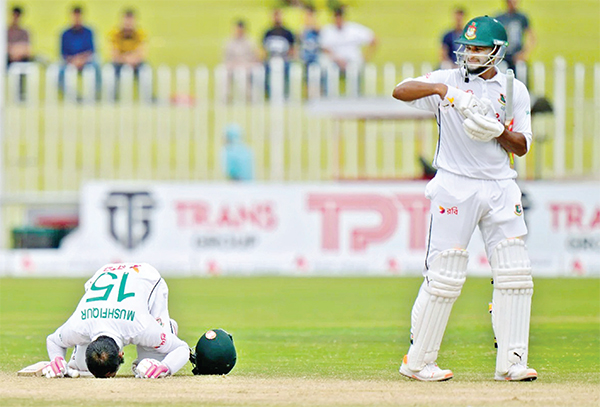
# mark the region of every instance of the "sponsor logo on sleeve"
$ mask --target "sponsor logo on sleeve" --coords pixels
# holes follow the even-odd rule
[[[166,341],[166,335],[165,333],[161,333],[160,338],[161,340],[159,345],[154,347],[156,349],[160,348],[160,347],[165,345]]]

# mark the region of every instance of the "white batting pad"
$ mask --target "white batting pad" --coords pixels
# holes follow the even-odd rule
[[[436,360],[443,336],[450,314],[453,305],[460,293],[466,278],[466,272],[468,260],[468,252],[464,250],[447,250],[440,253],[432,262],[420,290],[412,310],[412,344],[409,350],[407,359],[408,367],[412,370],[419,371],[423,369],[425,365]]]
[[[492,305],[492,323],[498,347],[496,366],[496,371],[501,374],[506,374],[510,366],[515,363],[521,363],[527,365],[531,301],[533,290],[533,283],[531,275],[531,267],[524,241],[520,239],[507,239],[498,244],[492,254],[491,263],[494,286]]]

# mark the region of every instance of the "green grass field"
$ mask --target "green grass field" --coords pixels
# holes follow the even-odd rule
[[[233,334],[238,351],[238,363],[230,375],[254,378],[314,378],[356,380],[372,379],[401,381],[397,368],[408,345],[410,310],[421,280],[416,278],[262,278],[169,279],[171,316],[178,321],[181,338],[192,345],[206,329],[221,327]],[[600,384],[600,279],[540,279],[536,279],[531,328],[530,365],[538,370],[541,381],[548,383]],[[45,338],[71,315],[83,291],[83,279],[0,279],[0,372],[12,375],[27,364],[46,359]],[[456,382],[491,382],[493,377],[495,354],[490,318],[487,309],[491,291],[489,279],[468,279],[462,295],[455,305],[439,358],[440,365],[454,370]],[[126,362],[119,375],[130,375],[129,364],[135,356],[134,347],[125,348]],[[191,376],[189,364],[178,374]]]

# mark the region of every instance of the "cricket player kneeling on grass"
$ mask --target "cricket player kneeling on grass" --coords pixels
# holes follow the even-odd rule
[[[130,344],[136,345],[138,358],[133,363],[134,374],[140,378],[160,378],[175,373],[186,364],[189,356],[189,346],[177,336],[177,324],[170,318],[167,306],[168,302],[168,287],[156,269],[148,264],[121,263],[102,266],[85,285],[85,293],[72,316],[52,334],[47,337],[47,349],[51,362],[41,371],[47,378],[64,377],[94,376],[98,378],[114,377],[123,361],[123,348]],[[65,359],[67,348],[75,347],[72,356],[67,364]]]

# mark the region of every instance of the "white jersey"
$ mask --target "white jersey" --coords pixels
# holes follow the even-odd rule
[[[360,24],[352,22],[344,22],[341,29],[332,24],[326,26],[321,30],[319,39],[321,47],[333,53],[336,57],[341,59],[348,63],[362,64],[363,58],[361,47],[372,42],[375,36],[372,30]]]
[[[63,348],[88,344],[100,336],[105,335],[114,339],[120,348],[130,344],[134,344],[144,348],[152,349],[156,352],[167,354],[180,347],[188,345],[164,327],[150,313],[155,297],[155,291],[163,279],[154,267],[143,263],[108,264],[98,270],[85,285],[86,291],[72,316],[52,336],[56,344]]]
[[[473,140],[466,134],[462,126],[464,119],[456,109],[452,108],[448,100],[442,100],[437,94],[406,103],[421,109],[433,112],[437,119],[439,135],[435,156],[433,164],[435,168],[471,178],[500,180],[505,179],[513,179],[517,177],[517,172],[510,166],[510,157],[506,150],[495,140],[484,142]],[[492,102],[498,120],[504,123],[505,117],[506,75],[498,71],[492,79],[485,80],[478,76],[470,76],[469,82],[465,82],[464,76],[459,69],[435,71],[414,79],[410,78],[404,81],[415,80],[430,83],[442,83],[473,94],[480,99],[487,98]],[[523,134],[526,138],[528,151],[532,140],[530,105],[530,98],[526,86],[521,82],[515,79],[514,84],[514,122],[513,131]]]

